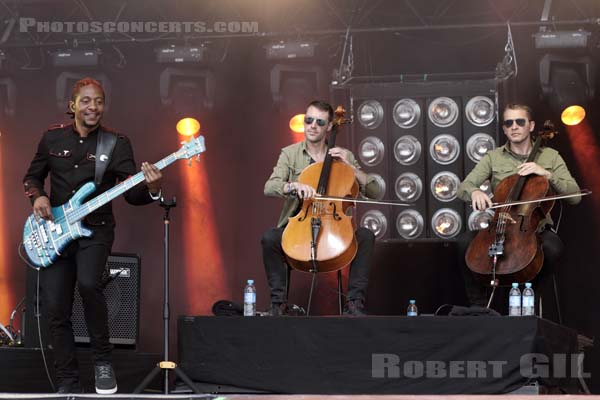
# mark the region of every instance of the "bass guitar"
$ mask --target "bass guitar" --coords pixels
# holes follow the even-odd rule
[[[89,214],[132,188],[144,180],[143,172],[139,172],[98,196],[84,203],[82,202],[97,189],[94,182],[88,182],[81,187],[68,202],[56,207],[52,207],[53,220],[47,220],[37,217],[32,214],[27,218],[23,231],[23,246],[29,260],[34,267],[43,268],[51,266],[71,242],[83,237],[91,237],[93,233],[82,225],[82,220]],[[200,136],[184,143],[179,150],[164,158],[155,164],[158,169],[162,169],[180,159],[188,159],[205,151],[204,137]]]

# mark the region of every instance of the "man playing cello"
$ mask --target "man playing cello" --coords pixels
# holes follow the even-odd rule
[[[480,185],[489,179],[491,184],[491,189],[494,190],[501,180],[511,175],[517,174],[524,176],[533,174],[546,177],[554,193],[561,194],[579,193],[579,186],[571,175],[563,159],[556,150],[543,146],[539,151],[534,162],[525,162],[533,148],[531,133],[534,129],[535,123],[532,119],[532,112],[529,106],[518,104],[509,104],[504,108],[502,127],[508,141],[505,145],[487,153],[462,182],[458,189],[458,197],[466,201],[470,201],[474,210],[484,210],[492,205],[492,201],[489,196],[480,189]],[[563,250],[564,245],[556,233],[551,229],[552,223],[551,216],[547,215],[538,227],[542,241],[542,248],[544,255],[544,266],[536,280],[540,285],[545,276],[549,276]],[[464,264],[464,256],[466,247],[474,236],[476,232],[466,232],[459,241],[459,256],[463,258],[465,282],[468,298],[471,303],[484,306],[486,299],[485,289],[474,277]],[[577,204],[580,200],[579,196],[564,199],[568,204]]]
[[[327,154],[327,135],[333,128],[333,108],[327,103],[320,101],[313,101],[308,105],[304,120],[304,141],[283,148],[277,163],[265,185],[264,192],[266,196],[280,197],[286,199],[276,228],[268,229],[263,235],[261,242],[265,269],[269,286],[271,290],[271,316],[278,316],[287,314],[287,267],[281,243],[283,233],[289,218],[298,211],[301,199],[310,199],[315,197],[316,192],[315,188],[297,181],[301,172],[312,163],[323,162]],[[369,229],[359,227],[355,233],[358,244],[357,253],[351,264],[346,303],[343,313],[356,316],[365,315],[364,303],[374,242],[374,235]],[[373,180],[362,170],[351,152],[341,147],[334,147],[329,150],[330,155],[352,167],[361,192],[368,197],[375,197],[378,189]]]

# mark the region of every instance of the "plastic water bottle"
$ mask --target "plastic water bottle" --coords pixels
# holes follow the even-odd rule
[[[509,316],[521,316],[521,294],[518,283],[512,283],[512,287],[509,293]]]
[[[244,316],[255,316],[256,310],[256,289],[254,285],[254,281],[250,279],[251,280],[247,280],[247,284],[244,290]]]
[[[528,316],[535,315],[535,297],[534,292],[532,288],[532,284],[528,282],[529,283],[525,283],[525,288],[522,295],[522,316]]]
[[[414,300],[409,300],[409,305],[407,309],[407,316],[417,316],[418,314],[418,309],[416,305],[416,301]]]

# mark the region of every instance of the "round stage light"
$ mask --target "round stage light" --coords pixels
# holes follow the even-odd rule
[[[387,230],[387,219],[381,211],[372,209],[364,213],[361,219],[360,225],[372,231],[376,238],[377,239],[382,238],[385,234]]]
[[[194,118],[184,118],[180,120],[176,125],[176,129],[179,134],[183,136],[193,136],[197,134],[200,130],[201,126],[198,120]]]
[[[570,126],[578,125],[580,123],[585,119],[586,113],[585,109],[581,106],[577,105],[573,105],[564,109],[561,115],[561,119],[564,124]]]
[[[359,145],[359,150],[358,152],[360,160],[365,164],[369,166],[374,166],[379,164],[383,160],[385,147],[382,141],[378,138],[373,136],[369,136],[361,141]]]
[[[467,155],[473,162],[478,163],[483,157],[488,152],[492,150],[496,147],[495,141],[491,135],[484,133],[477,133],[469,138],[467,142],[465,151]]]
[[[407,239],[413,239],[417,238],[422,234],[424,227],[424,220],[422,216],[419,212],[415,210],[409,209],[410,210],[405,210],[398,214],[396,221],[396,228],[398,233],[402,238]]]
[[[417,138],[411,135],[406,135],[401,137],[395,142],[394,147],[394,155],[397,161],[402,165],[406,166],[415,164],[419,159],[421,155],[422,150],[421,145]]]
[[[457,191],[460,181],[457,175],[451,172],[447,171],[443,171],[438,173],[432,178],[431,183],[431,191],[433,195],[438,201],[448,202],[456,199]]]
[[[470,99],[465,107],[466,117],[470,123],[476,126],[481,127],[489,125],[493,120],[495,116],[495,107],[494,103],[490,98],[483,96],[477,96]]]
[[[459,234],[462,227],[462,220],[457,211],[449,208],[442,208],[435,212],[432,218],[431,223],[434,233],[439,237],[445,239],[453,238]]]
[[[413,202],[419,199],[422,193],[422,182],[418,175],[408,172],[402,174],[396,179],[395,186],[395,191],[396,195],[401,201],[408,202]]]
[[[289,122],[289,126],[292,132],[297,133],[303,133],[304,131],[304,120],[305,114],[296,114],[291,118]]]
[[[446,134],[442,134],[433,138],[430,144],[430,154],[433,160],[440,164],[445,165],[453,163],[459,156],[460,152],[460,145],[457,139],[452,135]]]
[[[369,173],[368,176],[373,178],[374,182],[377,187],[377,191],[378,195],[374,198],[377,200],[381,200],[385,196],[386,188],[386,183],[384,179],[381,175],[374,173]]]
[[[406,98],[400,100],[394,105],[393,110],[393,119],[396,124],[401,128],[406,129],[414,127],[418,123],[420,119],[421,113],[421,109],[418,103],[411,99]]]
[[[486,229],[488,228],[494,216],[494,210],[484,210],[482,211],[474,211],[469,215],[468,222],[468,226],[471,231]]]
[[[439,127],[448,127],[455,123],[458,117],[459,109],[456,102],[450,98],[446,97],[438,97],[431,102],[428,109],[428,114],[429,118],[433,124]]]
[[[357,110],[357,114],[359,123],[364,127],[368,129],[375,129],[380,126],[383,121],[384,112],[382,105],[378,101],[374,100],[367,100],[360,105]]]

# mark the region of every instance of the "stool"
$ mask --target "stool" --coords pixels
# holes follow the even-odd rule
[[[339,315],[342,315],[342,304],[343,300],[342,287],[342,274],[340,268],[337,272],[337,279],[338,303]],[[311,288],[309,295],[307,309],[307,317],[310,312],[310,308],[312,300],[312,295],[316,273],[313,273]],[[286,291],[286,297],[289,297],[290,279],[292,268],[286,263],[287,268]]]

